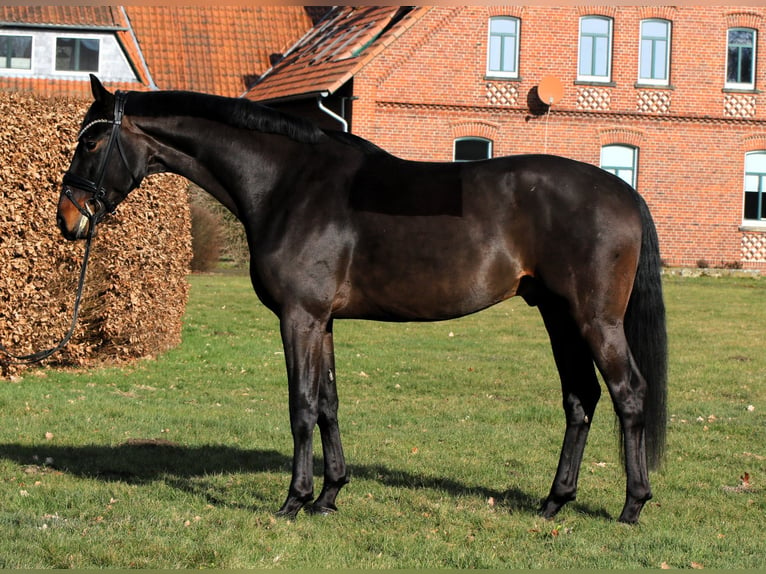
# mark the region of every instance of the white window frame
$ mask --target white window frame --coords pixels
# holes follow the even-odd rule
[[[726,36],[725,40],[726,52],[725,57],[726,59],[724,68],[725,78],[725,82],[724,87],[728,89],[750,90],[754,90],[757,72],[757,58],[758,30],[744,26],[733,26],[726,29]],[[728,79],[728,61],[729,39],[729,32],[732,30],[746,30],[753,33],[752,78],[751,82],[730,82]]]
[[[766,161],[766,150],[753,150],[745,154],[745,158],[743,174],[742,209],[742,218],[743,226],[751,227],[756,227],[766,229],[766,218],[750,219],[745,219],[745,201],[747,190],[747,180],[748,174],[747,167],[747,163],[748,156],[754,156],[758,155],[763,156],[764,161]],[[762,172],[751,172],[751,176],[757,174],[759,180],[758,185],[759,201],[760,205],[766,202],[766,173]],[[764,210],[761,206],[761,212]]]
[[[51,63],[52,68],[51,72],[55,75],[79,75],[86,76],[90,74],[100,75],[102,66],[103,58],[104,39],[102,35],[72,34],[61,33],[56,35],[54,39],[52,48],[53,52]],[[98,62],[98,70],[95,71],[91,70],[86,71],[76,70],[61,70],[57,69],[57,47],[59,39],[88,40],[95,40],[99,43]]]
[[[513,16],[494,16],[488,19],[487,32],[487,49],[486,72],[486,77],[518,79],[519,75],[519,65],[520,59],[519,55],[521,28],[521,19]],[[514,55],[513,70],[490,70],[490,64],[492,52],[492,22],[497,20],[511,20],[515,22],[516,26],[516,32],[514,42]],[[501,56],[503,51],[503,47],[501,43],[500,50]]]
[[[613,20],[611,17],[594,14],[580,17],[579,21],[577,49],[578,54],[577,69],[577,80],[581,82],[596,83],[611,83],[612,73],[613,39]],[[581,67],[583,52],[582,46],[583,40],[583,31],[582,33],[583,21],[594,19],[606,21],[608,25],[607,36],[607,50],[606,75],[593,75],[581,74]]]
[[[35,61],[35,43],[36,39],[33,34],[26,34],[22,32],[10,30],[12,31],[0,31],[0,36],[7,37],[23,37],[30,38],[32,42],[31,46],[30,63],[30,68],[14,68],[0,67],[0,75],[18,75],[16,74],[28,75],[34,69]]]
[[[458,162],[480,161],[483,159],[489,159],[493,157],[493,141],[490,139],[478,136],[466,136],[453,139],[453,161]],[[457,150],[457,144],[462,141],[479,141],[487,144],[487,157],[475,160],[459,159],[456,158]]]
[[[640,84],[649,85],[668,86],[670,82],[670,68],[672,33],[672,21],[659,18],[642,19],[639,28],[639,50],[638,81]],[[667,33],[664,39],[666,43],[664,56],[665,68],[665,78],[660,78],[642,77],[643,51],[643,45],[645,38],[643,30],[644,25],[649,23],[664,23],[667,27]],[[652,51],[654,54],[654,43]]]
[[[606,171],[612,173],[630,185],[637,190],[639,148],[635,146],[624,144],[609,144],[601,147],[599,166]],[[632,163],[630,167],[626,165],[615,165],[613,162],[605,163],[604,159],[605,151],[610,150],[630,151],[632,158]],[[630,171],[630,179],[625,177],[625,171]]]

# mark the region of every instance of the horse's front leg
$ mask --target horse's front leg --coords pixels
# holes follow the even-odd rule
[[[303,309],[292,309],[282,314],[280,325],[288,377],[290,422],[294,445],[292,472],[292,477],[287,497],[277,514],[288,517],[295,517],[300,510],[313,499],[313,432],[318,419],[319,389],[323,363],[323,338],[326,328],[326,321],[322,321]]]
[[[319,496],[311,507],[311,511],[322,514],[326,514],[337,510],[335,502],[338,493],[343,486],[349,482],[341,441],[337,415],[338,407],[338,400],[336,384],[333,337],[330,323],[323,337],[323,362],[319,392],[319,408],[318,425],[320,430],[324,457],[324,482],[322,490]]]

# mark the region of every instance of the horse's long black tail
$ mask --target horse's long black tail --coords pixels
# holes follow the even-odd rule
[[[647,205],[639,195],[639,201],[642,223],[642,241],[638,268],[624,321],[626,336],[636,365],[646,381],[648,386],[644,409],[647,462],[650,469],[657,469],[662,461],[665,445],[667,417],[667,339],[665,309],[662,292],[659,245],[656,229]]]

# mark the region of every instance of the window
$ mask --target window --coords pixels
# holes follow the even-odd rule
[[[669,80],[670,40],[671,26],[669,21],[653,19],[641,21],[641,34],[639,58],[639,81],[647,83],[668,85]]]
[[[520,22],[517,18],[509,17],[494,17],[490,18],[488,52],[487,75],[518,78],[518,69],[519,35]]]
[[[766,222],[766,151],[757,151],[746,154],[745,159],[744,212],[744,219]]]
[[[484,138],[471,137],[457,138],[454,143],[454,161],[472,161],[492,158],[492,141]]]
[[[0,68],[5,69],[31,69],[32,43],[32,36],[9,36],[0,36]]]
[[[605,170],[616,175],[635,188],[637,180],[637,156],[638,149],[632,146],[616,145],[608,145],[602,147],[601,152],[600,167]]]
[[[56,39],[56,62],[55,66],[57,71],[94,72],[99,72],[99,61],[100,39],[66,38],[61,37]]]
[[[612,22],[610,18],[595,16],[587,16],[580,19],[578,80],[585,81],[609,82],[611,75],[611,43]]]
[[[726,87],[751,89],[755,87],[754,75],[755,71],[755,49],[756,31],[748,28],[730,28],[727,34],[727,50]]]

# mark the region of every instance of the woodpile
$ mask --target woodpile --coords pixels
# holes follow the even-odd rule
[[[85,242],[64,241],[56,225],[55,216],[62,178],[73,154],[77,132],[90,102],[70,99],[50,99],[28,94],[0,92],[0,283],[0,342],[17,355],[52,347],[68,331]],[[186,179],[166,175],[149,177],[117,210],[100,224],[93,245],[78,327],[73,339],[61,352],[48,359],[45,364],[81,366],[154,355],[180,343],[181,322],[188,296],[187,274],[191,257],[190,221]],[[15,374],[21,369],[0,358],[0,367],[4,376]]]

